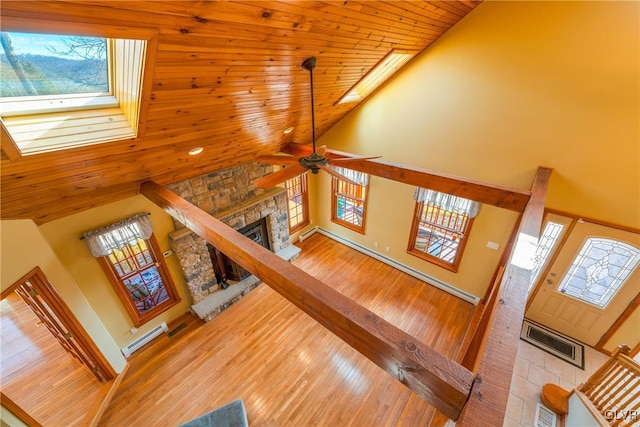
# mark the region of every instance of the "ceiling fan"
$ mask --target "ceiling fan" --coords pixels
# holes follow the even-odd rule
[[[313,76],[313,70],[316,65],[316,57],[309,57],[302,63],[302,67],[309,72],[310,79],[311,101],[312,137],[312,145],[313,151],[310,155],[299,158],[289,155],[262,155],[257,157],[256,160],[261,163],[281,165],[286,167],[282,169],[266,176],[256,179],[255,183],[258,188],[267,188],[295,177],[309,170],[314,174],[318,174],[321,169],[329,174],[349,183],[359,185],[353,181],[329,167],[328,164],[342,165],[355,161],[375,159],[381,157],[364,157],[352,158],[330,159],[324,156],[326,149],[324,145],[316,148],[314,105]]]

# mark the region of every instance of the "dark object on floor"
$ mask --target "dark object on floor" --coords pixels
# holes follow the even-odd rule
[[[179,426],[180,427],[248,427],[248,422],[242,399],[238,399],[230,403]]]
[[[185,328],[187,326],[186,323],[182,322],[182,323],[172,330],[168,332],[168,336],[171,337],[181,330]]]

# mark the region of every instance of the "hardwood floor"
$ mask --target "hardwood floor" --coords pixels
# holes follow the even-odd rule
[[[102,384],[83,366],[65,351],[43,326],[36,326],[38,319],[15,293],[1,301],[1,333],[0,380],[2,384],[2,392],[15,402],[32,417],[45,426],[86,426],[87,409],[94,405],[102,390]]]
[[[250,424],[257,426],[362,426],[426,425],[434,409],[408,389],[265,285],[261,285],[208,324],[191,319],[188,326],[171,337],[162,336],[131,360],[128,373],[99,423],[103,426],[159,426],[180,424],[238,398],[243,399]],[[392,323],[450,357],[456,354],[474,309],[472,305],[325,237],[316,234],[300,244],[302,254],[295,264]]]

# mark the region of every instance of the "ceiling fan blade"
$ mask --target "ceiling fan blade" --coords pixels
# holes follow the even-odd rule
[[[345,182],[355,185],[361,185],[349,179],[343,175],[335,171],[331,168],[327,166],[323,165],[318,165],[319,168],[331,175]]]
[[[364,160],[371,160],[380,158],[383,156],[372,156],[368,157],[364,157],[348,158],[330,159],[330,163],[343,163],[341,164],[352,162]]]
[[[298,165],[298,158],[290,155],[262,155],[255,158],[258,162],[267,164],[286,165]]]
[[[316,149],[316,153],[320,155],[320,156],[324,156],[324,154],[327,148],[326,145],[322,145]]]
[[[285,168],[268,175],[261,177],[255,180],[255,183],[258,188],[268,188],[292,178],[293,178],[307,171],[307,169],[298,164]]]

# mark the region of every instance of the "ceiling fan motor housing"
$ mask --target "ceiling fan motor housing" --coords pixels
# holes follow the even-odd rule
[[[329,160],[325,157],[315,152],[310,155],[305,157],[300,158],[299,161],[300,165],[307,169],[310,169],[313,174],[317,174],[320,170],[319,165],[324,165],[328,164]]]

